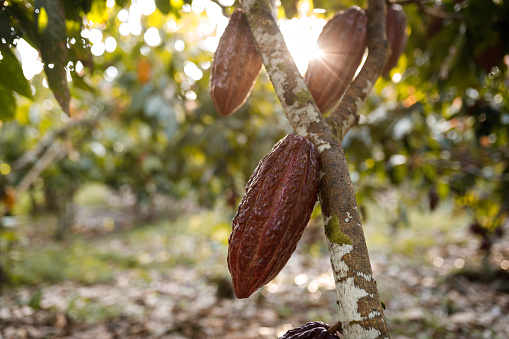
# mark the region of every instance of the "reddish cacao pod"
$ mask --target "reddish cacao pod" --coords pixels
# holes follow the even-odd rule
[[[261,69],[261,59],[255,47],[255,44],[253,39],[242,9],[237,9],[232,15],[228,24],[220,40],[212,62],[210,84],[210,90],[213,102],[219,113],[223,116],[228,116],[234,113],[247,100]]]
[[[365,11],[356,6],[354,6],[344,11],[338,12],[324,27],[317,41],[317,45],[320,50],[322,55],[310,61],[305,77],[309,88],[321,112],[325,113],[331,109],[339,100],[351,82],[362,60],[362,57],[366,47],[367,17]]]
[[[444,8],[443,4],[434,4],[431,10],[440,16],[434,15],[428,15],[426,19],[425,25],[426,29],[426,39],[430,40],[441,30],[444,24],[444,20],[441,16],[447,13]]]
[[[388,8],[386,19],[386,30],[387,38],[391,46],[391,54],[382,72],[383,77],[387,77],[391,69],[396,66],[399,58],[405,49],[407,41],[407,37],[405,32],[406,28],[406,15],[401,5],[397,4],[391,4]]]
[[[318,159],[318,151],[310,141],[301,136],[290,134],[278,142],[260,162],[247,183],[246,190],[233,221],[233,228],[229,238],[228,257],[228,265],[232,278],[235,293],[238,298],[247,298],[255,291],[272,280],[282,269],[293,253],[309,220],[317,198],[319,176]]]
[[[487,73],[491,72],[492,67],[499,65],[502,61],[504,56],[504,44],[500,38],[493,44],[488,46],[483,50],[479,53],[475,54],[474,58],[478,65]]]
[[[310,322],[303,326],[295,329],[290,330],[278,339],[337,339],[340,337],[335,334],[328,333],[327,331],[330,326],[322,322],[316,321],[318,322]]]

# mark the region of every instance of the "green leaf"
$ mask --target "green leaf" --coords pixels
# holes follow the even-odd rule
[[[0,49],[0,52],[3,58],[0,61],[0,82],[6,87],[11,90],[13,90],[22,95],[28,98],[33,99],[31,91],[30,86],[23,74],[22,68],[18,60],[12,52],[8,49]]]
[[[39,288],[30,298],[28,303],[31,308],[36,310],[41,308],[40,303],[42,299],[43,294],[42,293],[42,289]]]
[[[28,8],[21,2],[14,2],[10,1],[9,6],[3,8],[3,10],[0,14],[0,32],[1,37],[6,39],[7,44],[13,43],[15,38],[16,39],[22,38],[32,45],[35,40],[37,40],[37,28],[34,19],[34,12]]]
[[[81,77],[74,72],[71,72],[71,74],[73,81],[73,88],[76,87],[92,93],[95,93],[95,88],[91,86],[87,83],[83,77]]]
[[[440,181],[440,182],[437,183],[437,192],[439,196],[439,197],[443,199],[447,197],[450,191],[450,187],[448,183]]]
[[[81,0],[79,1],[80,5],[79,5],[85,14],[89,12],[91,10],[92,4],[92,0]]]
[[[70,93],[67,85],[66,72],[67,52],[68,54],[64,5],[63,0],[56,0],[52,1],[46,0],[36,2],[45,8],[48,17],[48,21],[40,40],[40,48],[42,59],[44,62],[44,69],[47,76],[48,84],[66,115],[70,115],[69,109]]]
[[[14,39],[21,37],[21,33],[16,34],[16,30],[12,31],[11,28],[10,20],[9,16],[6,11],[0,11],[0,40],[5,38],[5,43],[2,41],[0,41],[0,45],[8,45],[13,43]]]
[[[16,102],[13,93],[7,89],[6,89],[0,85],[0,102],[2,103],[0,111],[0,121],[6,121],[13,120],[15,116],[16,108]]]
[[[295,1],[289,0],[282,0],[281,3],[285,11],[287,18],[291,18],[295,17],[298,13],[297,8],[297,4]]]
[[[163,13],[165,14],[169,14],[171,10],[171,7],[170,0],[156,0],[155,3],[156,3],[156,7]]]

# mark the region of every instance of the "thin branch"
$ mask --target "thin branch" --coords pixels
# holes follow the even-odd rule
[[[62,147],[61,142],[55,140],[46,151],[38,160],[30,170],[23,178],[19,184],[16,188],[16,195],[19,196],[27,190],[34,181],[53,161],[62,157],[67,153],[63,146]]]
[[[342,328],[342,324],[341,322],[337,322],[337,323],[331,326],[327,331],[327,332],[331,334],[335,334],[336,332],[340,332],[341,334]]]
[[[426,14],[426,15],[435,17],[441,19],[453,19],[454,17],[438,7],[431,7],[425,6],[424,2],[419,0],[414,0],[414,4],[415,3],[419,9],[419,10]]]
[[[386,4],[388,5],[395,4],[399,4],[403,6],[406,5],[413,4],[417,1],[415,0],[404,0],[394,1],[386,0]],[[419,2],[426,4],[431,4],[436,2],[432,0],[426,1],[422,1],[422,0]]]
[[[487,181],[505,182],[509,182],[509,173],[505,173],[486,175],[482,168],[480,168],[473,164],[466,164],[459,161],[437,159],[433,159],[428,161],[438,167],[452,170],[460,172],[464,172],[481,178]]]
[[[71,130],[76,127],[83,126],[92,125],[98,121],[100,116],[90,119],[85,119],[75,120],[70,122],[63,127],[54,131],[49,132],[42,137],[34,147],[30,150],[24,153],[17,159],[13,163],[12,168],[16,171],[22,169],[28,165],[32,164],[34,162],[46,151],[49,146],[53,144],[56,139],[64,136]]]
[[[390,54],[390,47],[386,37],[385,24],[385,7],[383,1],[369,1],[367,43],[368,51],[368,55],[364,64],[361,70],[349,87],[336,108],[326,120],[341,141],[348,131],[359,122],[359,110],[364,104],[376,81],[380,75],[385,64]]]
[[[387,5],[394,4],[407,5],[412,4],[416,4],[420,11],[421,11],[427,15],[442,19],[453,19],[457,20],[459,17],[446,13],[446,12],[435,7],[429,7],[424,5],[429,4],[435,4],[435,1],[413,0],[409,0],[393,1],[387,0]]]
[[[74,128],[80,126],[91,126],[97,122],[103,115],[99,115],[95,117],[96,118],[76,120],[69,123],[65,126],[48,134],[40,140],[32,150],[26,152],[16,160],[14,162],[12,168],[14,170],[9,177],[11,182],[15,181],[17,177],[12,175],[30,165],[30,169],[24,174],[16,188],[16,195],[19,196],[27,190],[34,181],[53,161],[58,160],[64,156],[67,152],[62,145],[60,138],[65,137],[68,132]],[[7,211],[0,213],[1,218]]]

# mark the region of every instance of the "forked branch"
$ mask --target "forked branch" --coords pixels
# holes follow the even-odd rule
[[[288,50],[282,35],[273,16],[269,0],[243,0],[242,5],[254,39],[266,70],[273,85],[287,117],[296,133],[309,138],[319,150],[321,176],[319,197],[322,208],[325,229],[338,296],[339,310],[337,318],[341,325],[344,338],[389,338],[386,322],[371,267],[354,191],[344,153],[339,139],[331,133],[329,125],[320,113],[306,84],[299,72]],[[378,22],[369,24],[368,35],[377,36],[372,30],[382,31],[382,53],[386,52],[384,16],[384,0],[369,0],[370,12],[374,12],[368,19]],[[363,102],[380,73],[386,58],[384,55],[370,58],[365,65],[370,71],[365,70],[363,76],[365,86],[357,85],[365,92]],[[356,92],[352,90],[344,96],[354,96]],[[354,104],[356,98],[352,97]]]

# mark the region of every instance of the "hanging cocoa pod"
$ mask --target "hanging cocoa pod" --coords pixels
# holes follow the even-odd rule
[[[382,72],[382,76],[387,77],[391,69],[396,66],[399,58],[404,51],[407,43],[406,28],[406,15],[401,5],[397,4],[393,4],[388,6],[386,18],[386,30],[387,38],[390,43],[391,49],[391,54]]]
[[[220,115],[224,116],[228,116],[234,113],[247,100],[261,69],[261,59],[255,47],[255,44],[242,9],[237,9],[232,15],[228,24],[220,40],[212,62],[210,82],[210,90],[213,102]]]
[[[444,18],[442,17],[446,12],[444,8],[443,4],[439,4],[435,3],[431,9],[435,13],[439,15],[432,15],[428,14],[425,20],[425,24],[426,30],[425,35],[427,40],[431,40],[436,34],[440,32],[444,24]]]
[[[246,190],[233,221],[233,228],[229,238],[228,257],[228,265],[232,278],[235,293],[238,298],[247,298],[256,290],[269,282],[280,272],[293,253],[309,220],[317,198],[319,175],[317,149],[311,142],[302,136],[290,134],[278,142],[267,155],[263,157],[247,183]]]
[[[324,27],[317,41],[317,45],[321,52],[321,56],[313,59],[310,61],[305,77],[309,88],[321,112],[325,113],[335,106],[351,82],[361,62],[366,46],[367,22],[367,16],[364,10],[357,6],[353,6],[346,10],[337,13]]]
[[[328,333],[329,325],[322,322],[317,321],[315,322],[310,322],[305,325],[301,327],[290,330],[278,339],[337,339],[340,337],[335,334]]]
[[[474,55],[474,58],[476,62],[486,73],[490,73],[493,67],[499,65],[502,61],[504,57],[504,44],[499,37],[495,43],[485,47],[481,52]]]

